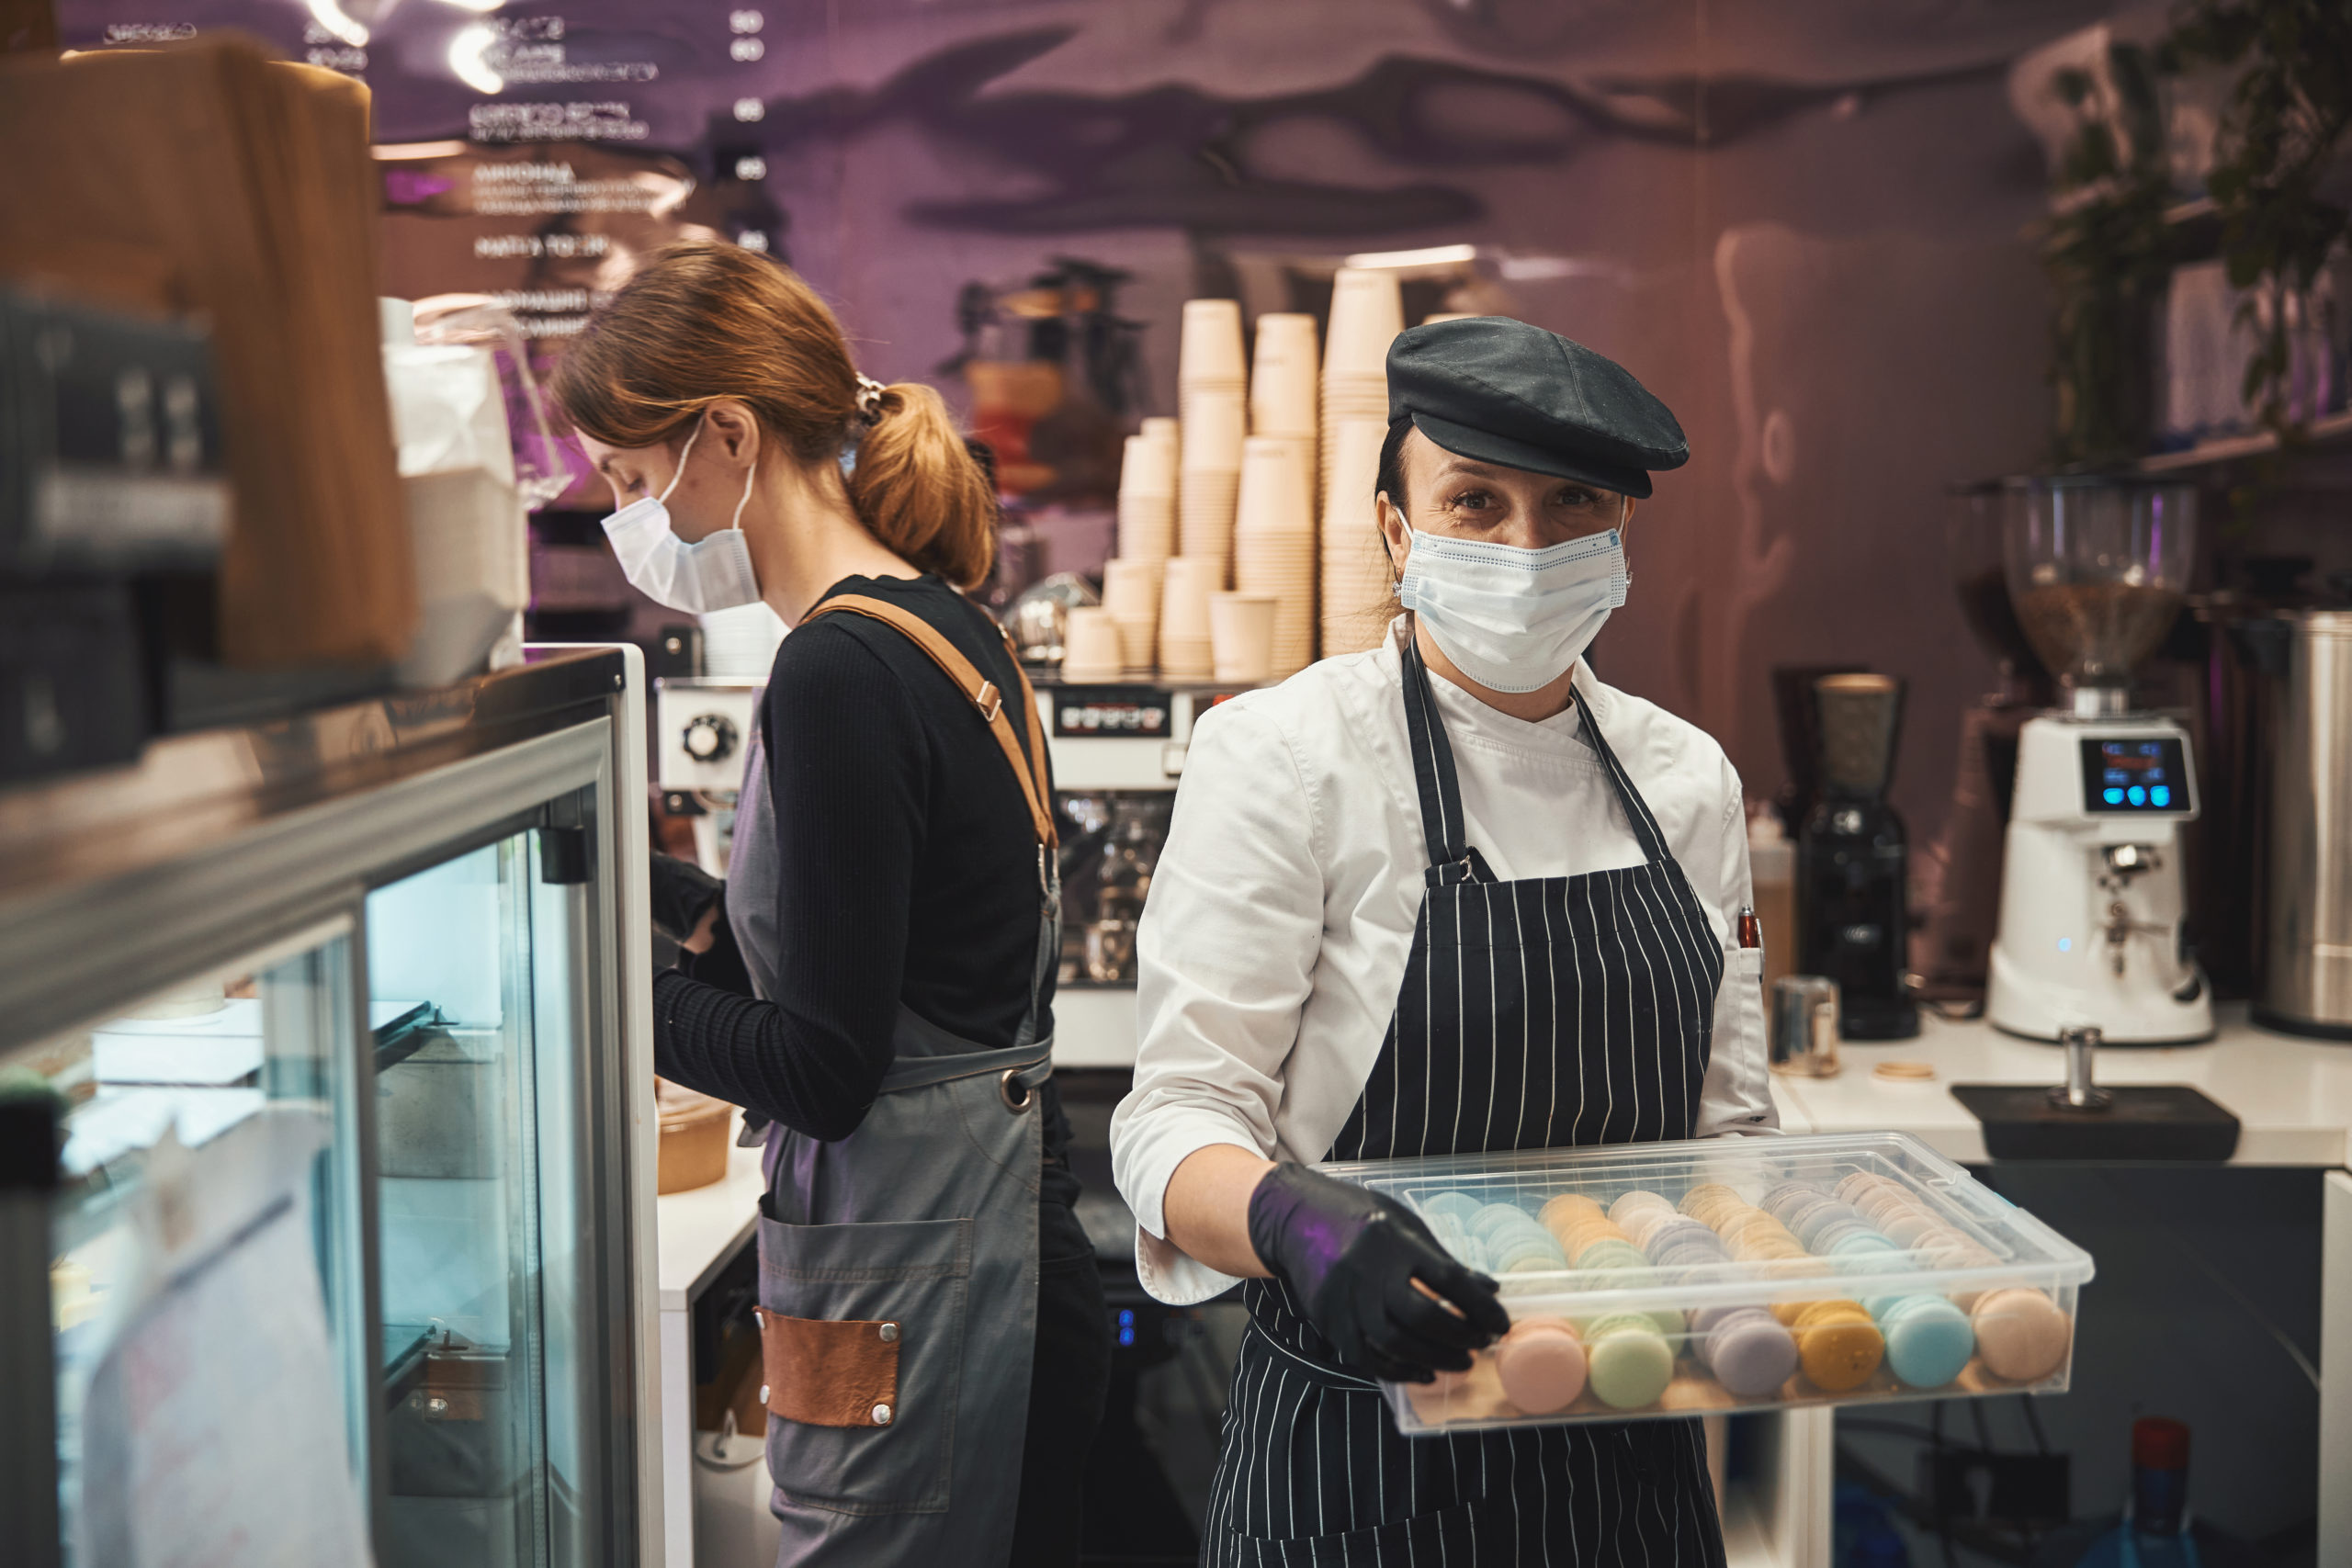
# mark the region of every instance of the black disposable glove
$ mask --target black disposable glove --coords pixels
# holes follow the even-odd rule
[[[725,884],[693,863],[656,852],[650,855],[650,899],[652,925],[662,933],[681,945],[691,939],[705,913],[723,897]]]
[[[1430,1382],[1437,1371],[1464,1371],[1471,1365],[1470,1351],[1489,1343],[1510,1327],[1491,1280],[1450,1257],[1409,1208],[1391,1198],[1289,1162],[1269,1171],[1253,1192],[1248,1211],[1249,1236],[1261,1261],[1283,1282],[1343,1361],[1386,1381]]]

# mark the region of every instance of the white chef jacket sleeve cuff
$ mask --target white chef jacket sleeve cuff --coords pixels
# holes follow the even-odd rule
[[[1222,1293],[1238,1280],[1202,1264],[1166,1240],[1165,1193],[1178,1168],[1197,1150],[1216,1145],[1234,1145],[1265,1158],[1266,1151],[1242,1121],[1204,1103],[1163,1103],[1115,1131],[1116,1182],[1137,1220],[1136,1263],[1139,1282],[1156,1299],[1171,1305],[1193,1305]]]
[[[1136,1258],[1138,1280],[1150,1296],[1165,1304],[1181,1307],[1198,1304],[1222,1294],[1240,1280],[1203,1265],[1169,1242],[1148,1232],[1138,1224],[1136,1241]]]

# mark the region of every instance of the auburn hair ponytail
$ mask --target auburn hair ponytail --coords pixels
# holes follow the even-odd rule
[[[968,451],[940,394],[920,382],[891,384],[861,410],[858,377],[832,312],[796,273],[763,254],[715,241],[685,241],[653,250],[566,351],[552,380],[553,400],[576,430],[611,446],[638,449],[681,441],[709,403],[733,398],[752,409],[767,434],[804,465],[829,463],[854,442],[856,462],[845,486],[854,513],[880,542],[919,569],[968,590],[985,579],[994,558],[997,507],[992,483]]]

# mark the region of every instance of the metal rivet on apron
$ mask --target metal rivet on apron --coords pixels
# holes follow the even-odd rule
[[[878,1334],[882,1343],[895,1343],[899,1337],[899,1326],[896,1323],[885,1322],[879,1325]]]
[[[891,1407],[886,1404],[878,1404],[873,1407],[872,1419],[876,1426],[887,1426],[890,1424],[893,1415]]]
[[[764,1406],[770,1403],[770,1385],[763,1384],[760,1389],[759,1395],[760,1403]]]

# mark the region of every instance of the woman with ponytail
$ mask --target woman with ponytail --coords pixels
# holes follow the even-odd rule
[[[663,1077],[742,1106],[768,1139],[759,1238],[770,1468],[785,1564],[1076,1562],[1080,1479],[1108,1382],[1109,1332],[1091,1248],[1073,1215],[1067,1125],[1049,1074],[1059,904],[1046,757],[1027,682],[997,626],[967,597],[994,558],[993,488],[932,388],[876,383],[855,371],[836,321],[807,284],[765,255],[702,241],[654,251],[565,355],[555,398],[616,496],[606,532],[630,581],[660,603],[693,614],[763,600],[792,628],[775,661],[748,762],[724,890],[675,863],[656,866],[657,915],[692,951],[654,983],[656,1058]]]

